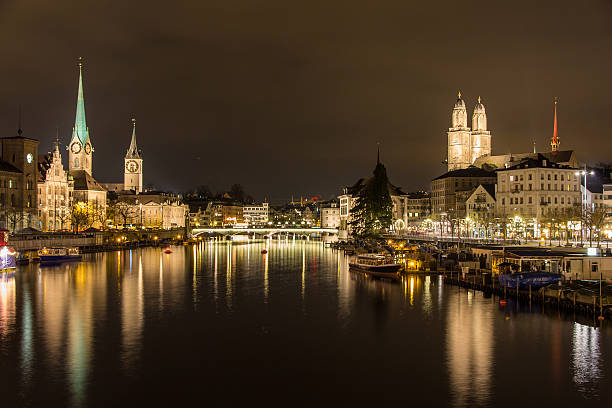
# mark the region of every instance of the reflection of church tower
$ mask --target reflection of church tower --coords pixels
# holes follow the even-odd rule
[[[475,107],[472,118],[471,149],[471,164],[478,158],[484,155],[491,155],[491,138],[490,131],[487,130],[487,118],[485,108],[481,102],[481,98],[478,96],[478,102]]]
[[[73,130],[71,141],[68,147],[69,153],[69,171],[79,170],[83,170],[90,175],[92,175],[92,164],[93,148],[89,136],[88,128],[86,122],[84,102],[82,74],[82,61],[80,58],[79,63],[79,78],[77,104],[75,123]]]
[[[458,98],[453,109],[451,127],[448,132],[448,171],[465,168],[467,168],[471,163],[470,128],[467,127],[467,113],[464,101],[461,98],[461,94],[459,91]]]
[[[136,140],[135,119],[132,119],[133,127],[131,142],[125,157],[124,180],[124,190],[133,190],[140,194],[143,190],[143,182],[142,163],[143,161],[141,153],[137,146]]]

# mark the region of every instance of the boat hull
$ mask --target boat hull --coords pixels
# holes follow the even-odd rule
[[[399,271],[401,268],[401,264],[374,265],[366,265],[353,263],[349,263],[349,269],[370,275],[374,277],[396,279],[399,277]]]
[[[82,259],[82,255],[78,254],[80,255],[40,255],[40,260],[41,264],[56,264],[64,262],[75,261],[81,260]]]
[[[545,286],[558,283],[562,279],[561,275],[541,272],[525,272],[527,273],[503,274],[499,274],[499,282],[501,287],[516,288],[518,283],[518,289],[528,290],[530,286],[533,289],[538,289]]]

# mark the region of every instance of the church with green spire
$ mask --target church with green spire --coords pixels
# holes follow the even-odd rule
[[[70,143],[67,148],[69,152],[69,172],[74,181],[74,185],[73,200],[75,204],[88,205],[90,213],[94,214],[92,226],[96,228],[102,226],[106,218],[106,199],[107,191],[94,179],[92,168],[94,151],[86,121],[83,85],[83,64],[81,59],[79,59],[79,76],[75,122]]]

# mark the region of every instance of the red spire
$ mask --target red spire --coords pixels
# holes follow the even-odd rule
[[[554,125],[553,136],[551,142],[552,154],[557,154],[558,150],[560,144],[557,132],[557,100],[555,97],[554,108]]]

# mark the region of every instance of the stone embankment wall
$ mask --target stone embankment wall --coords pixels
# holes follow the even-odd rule
[[[37,250],[44,247],[65,246],[88,246],[101,245],[103,242],[103,234],[100,232],[82,233],[78,234],[66,233],[52,233],[30,234],[18,234],[10,236],[9,245],[19,251]]]
[[[185,239],[185,228],[176,228],[178,229],[152,231],[118,230],[82,233],[75,234],[71,233],[47,233],[25,234],[15,234],[10,236],[9,245],[19,251],[35,251],[44,247],[68,246],[104,250],[105,247],[110,246],[115,247],[125,245],[132,245],[136,243],[147,244],[161,243],[163,241],[180,241]]]

